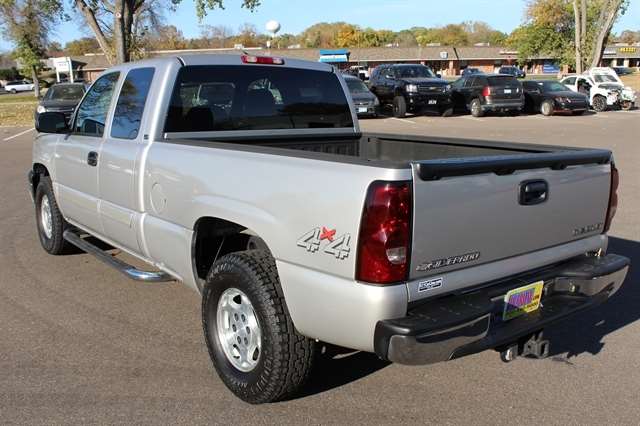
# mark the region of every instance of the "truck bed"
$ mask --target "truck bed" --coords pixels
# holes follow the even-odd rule
[[[296,137],[282,136],[246,138],[229,138],[171,139],[171,142],[254,151],[261,151],[273,154],[285,155],[336,161],[354,162],[385,167],[409,167],[412,162],[423,162],[433,160],[466,159],[473,157],[486,157],[532,154],[537,154],[565,152],[574,155],[587,152],[597,157],[597,163],[611,154],[605,150],[587,150],[578,148],[527,144],[456,138],[413,136],[394,134],[363,133],[359,135],[347,136],[322,136]]]
[[[290,138],[277,137],[218,142],[208,141],[192,141],[198,145],[249,151],[311,159],[390,168],[410,168],[412,172],[413,222],[410,278],[416,279],[501,260],[561,245],[601,233],[604,229],[611,182],[611,151],[510,143],[450,138],[436,138],[381,134],[365,134],[351,137],[326,136],[322,137]]]

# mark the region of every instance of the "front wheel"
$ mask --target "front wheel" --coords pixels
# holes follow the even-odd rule
[[[35,205],[37,229],[40,241],[42,246],[49,254],[58,255],[66,253],[70,246],[63,237],[64,230],[68,227],[58,207],[53,190],[50,178],[46,176],[42,176],[37,186],[35,194]]]
[[[593,99],[592,104],[594,110],[598,112],[602,112],[606,110],[607,108],[607,102],[605,97],[600,95],[596,95]]]
[[[541,105],[540,109],[542,114],[545,116],[551,116],[553,113],[554,108],[553,103],[553,102],[549,100],[545,100]]]
[[[632,101],[626,100],[621,102],[621,109],[627,111],[632,109],[633,105]]]
[[[16,89],[12,89],[9,91],[13,94],[16,94],[17,93]]]
[[[404,97],[402,96],[397,96],[394,98],[393,105],[393,114],[395,118],[404,118],[406,115],[406,101]]]
[[[443,117],[449,117],[453,115],[453,107],[446,107],[440,109],[440,115]]]
[[[315,342],[299,334],[295,329],[288,310],[280,284],[274,259],[267,250],[251,250],[226,255],[214,263],[207,277],[207,281],[203,291],[202,317],[206,343],[214,366],[223,382],[236,396],[249,403],[256,404],[282,400],[296,393],[305,383],[309,375],[315,355]]]

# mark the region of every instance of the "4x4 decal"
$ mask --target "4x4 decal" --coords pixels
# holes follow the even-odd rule
[[[323,241],[327,241],[323,248],[323,252],[332,255],[337,259],[342,260],[348,258],[350,251],[350,234],[344,234],[338,237],[335,237],[336,233],[335,229],[328,228],[324,227],[317,227],[306,233],[298,239],[297,246],[304,248],[310,253],[314,253],[318,251]]]

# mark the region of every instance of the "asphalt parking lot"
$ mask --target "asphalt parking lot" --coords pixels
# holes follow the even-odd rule
[[[256,424],[388,424],[392,423],[427,424],[638,424],[640,413],[640,215],[640,110],[627,112],[615,111],[578,117],[535,116],[474,118],[468,115],[445,118],[427,116],[362,120],[363,131],[462,137],[492,140],[612,148],[621,174],[620,205],[611,233],[610,251],[630,257],[635,265],[619,293],[609,303],[550,330],[551,357],[544,360],[519,359],[507,365],[501,362],[496,352],[486,352],[447,363],[421,367],[408,367],[383,363],[370,354],[358,353],[323,358],[306,393],[295,400],[254,407],[239,401],[224,387],[211,366],[202,335],[199,296],[180,284],[151,285],[131,282],[85,253],[57,258],[44,253],[37,239],[32,203],[26,190],[26,172],[30,163],[32,132],[27,128],[0,128],[0,361],[0,418],[3,424],[209,424],[213,423]]]

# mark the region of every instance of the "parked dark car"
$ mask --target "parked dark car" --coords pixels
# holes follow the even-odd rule
[[[68,122],[70,120],[75,108],[84,94],[86,89],[84,83],[61,83],[53,85],[49,88],[37,107],[35,114],[35,119],[37,122],[39,114],[46,112],[60,112],[64,114]]]
[[[482,117],[486,112],[495,111],[505,112],[516,115],[524,108],[524,97],[522,85],[515,77],[509,75],[495,74],[475,74],[461,77],[452,84],[452,97],[456,110],[461,111],[470,111],[474,117]]]
[[[358,76],[348,75],[344,75],[344,78],[353,101],[358,117],[373,117],[377,116],[380,103],[377,98],[369,89]]]
[[[405,116],[407,112],[419,113],[425,110],[435,111],[444,116],[452,115],[451,85],[437,75],[428,67],[418,64],[395,64],[393,65],[382,65],[375,68],[370,76],[370,89],[378,98],[381,104],[393,106],[393,116],[400,118]]]
[[[477,68],[468,67],[464,69],[463,68],[461,75],[461,76],[465,76],[473,74],[480,74],[483,72]]]
[[[511,75],[517,78],[523,78],[527,77],[525,71],[515,66],[504,66],[499,69],[498,73],[500,74],[504,74]]]
[[[616,73],[618,76],[629,75],[634,73],[634,69],[627,67],[613,67],[613,69]]]
[[[589,108],[589,102],[587,96],[581,93],[577,93],[572,91],[565,85],[556,81],[525,81],[523,84],[525,95],[525,112],[540,112],[547,117],[557,112],[571,113],[575,115],[581,115]]]

